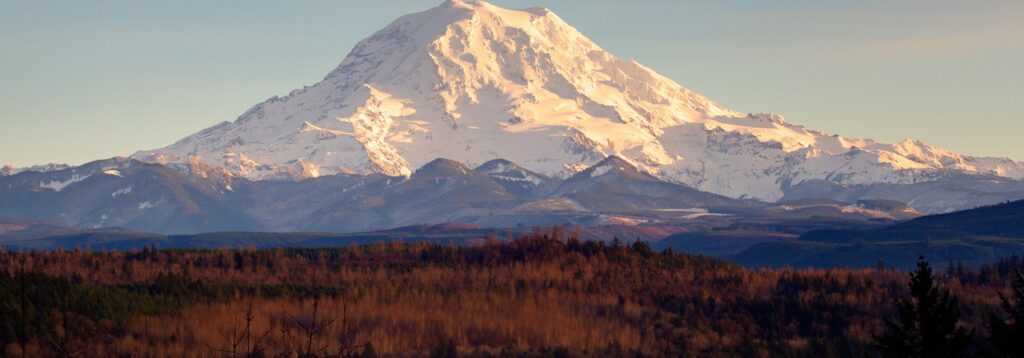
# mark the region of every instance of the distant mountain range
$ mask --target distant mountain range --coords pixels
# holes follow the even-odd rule
[[[729,198],[658,179],[613,155],[570,177],[559,180],[535,173],[507,160],[492,160],[473,169],[452,160],[439,159],[428,163],[407,177],[343,174],[300,180],[247,180],[194,159],[181,166],[172,167],[123,158],[99,161],[72,168],[45,172],[27,171],[0,178],[0,217],[43,221],[83,228],[113,228],[167,234],[187,234],[222,231],[325,232],[361,232],[432,223],[458,222],[492,228],[508,228],[559,225],[695,225],[718,221],[772,220],[829,217],[855,221],[889,222],[921,215],[901,203],[894,207],[867,208],[835,201],[797,201],[783,206]]]
[[[777,212],[778,216],[764,215],[737,220],[651,223],[636,225],[612,224],[566,228],[566,232],[571,232],[586,240],[619,241],[626,244],[639,240],[650,242],[656,250],[669,249],[724,258],[749,267],[879,267],[908,269],[913,267],[919,254],[936,263],[953,262],[975,267],[1010,255],[1024,255],[1024,201],[896,222],[883,222],[853,219],[836,213],[851,210],[850,206],[828,201],[805,201],[763,208],[763,212]],[[10,250],[41,250],[66,249],[117,250],[151,248],[215,248],[332,247],[397,241],[414,242],[419,241],[462,244],[512,238],[530,232],[532,228],[487,228],[461,223],[405,226],[393,229],[353,233],[297,232],[218,232],[195,234],[169,235],[113,228],[101,229],[80,228],[38,221],[0,219],[0,247]],[[856,207],[862,210],[888,209],[897,212],[908,208],[893,201],[864,202]],[[791,216],[780,213],[797,212]]]

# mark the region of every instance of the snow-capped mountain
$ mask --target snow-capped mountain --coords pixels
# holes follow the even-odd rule
[[[247,179],[306,178],[343,173],[403,176],[437,158],[449,158],[475,166],[502,157],[544,176],[567,178],[611,155],[659,178],[730,197],[772,201],[782,198],[788,189],[808,180],[824,180],[838,185],[909,184],[938,180],[949,173],[975,173],[1020,179],[1024,176],[1024,164],[1007,159],[964,156],[910,140],[894,145],[830,135],[788,123],[779,115],[742,113],[723,107],[640,64],[609,54],[546,8],[509,10],[481,1],[450,0],[424,12],[404,16],[356,45],[343,62],[319,83],[258,104],[233,122],[224,122],[183,139],[166,148],[136,153],[135,158],[160,163],[184,163],[195,157]]]

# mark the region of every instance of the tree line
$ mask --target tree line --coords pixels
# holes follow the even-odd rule
[[[79,356],[83,357],[172,356],[240,357],[503,356],[523,357],[750,356],[826,357],[945,353],[971,355],[1016,356],[997,342],[1020,342],[1021,283],[1014,283],[1014,268],[977,281],[980,270],[969,268],[940,273],[918,268],[907,285],[906,273],[884,269],[774,269],[750,270],[713,258],[653,249],[646,243],[580,241],[577,233],[555,227],[514,238],[487,238],[465,245],[396,242],[323,249],[256,249],[14,252],[0,252],[0,341],[3,356]],[[938,333],[920,331],[920,327],[939,327]]]

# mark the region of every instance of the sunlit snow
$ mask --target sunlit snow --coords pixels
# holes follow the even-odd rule
[[[163,149],[137,153],[136,158],[164,163],[184,163],[193,156],[250,179],[290,177],[304,178],[345,173],[404,175],[438,157],[469,163],[482,163],[495,158],[507,159],[537,173],[564,178],[613,154],[660,178],[727,196],[777,200],[787,186],[811,179],[825,179],[844,185],[931,181],[938,170],[951,169],[1024,178],[1024,165],[1008,159],[964,156],[913,141],[892,145],[865,139],[844,138],[790,124],[777,114],[737,112],[723,107],[636,62],[612,56],[547,9],[508,10],[483,2],[465,2],[454,0],[420,13],[403,16],[356,45],[342,63],[318,83],[260,103],[235,120],[203,130]]]

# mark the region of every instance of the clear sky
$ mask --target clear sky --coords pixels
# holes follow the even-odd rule
[[[903,0],[807,1],[718,0],[712,1],[650,0],[493,0],[504,7],[546,6],[611,53],[638,61],[723,105],[740,111],[781,113],[791,122],[850,137],[866,137],[894,143],[908,137],[967,154],[1005,156],[1024,161],[1024,111],[1016,107],[1024,101],[1024,1]],[[193,132],[236,117],[258,102],[319,81],[362,39],[399,16],[436,6],[441,0],[321,1],[148,1],[0,0],[0,162],[20,166],[52,162],[75,164],[165,146]]]

